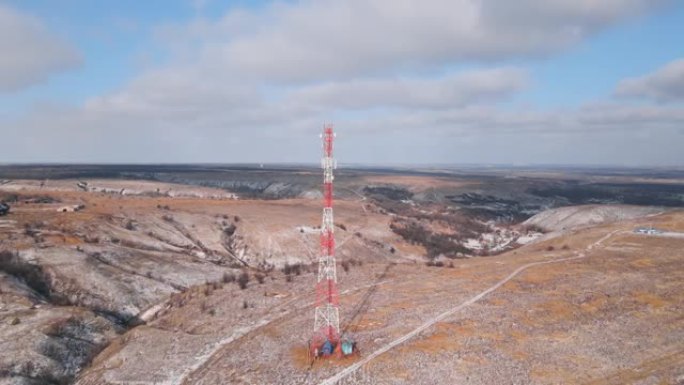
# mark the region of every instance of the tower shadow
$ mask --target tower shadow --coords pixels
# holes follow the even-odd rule
[[[364,294],[360,302],[356,305],[348,319],[344,323],[341,333],[342,336],[347,333],[352,324],[356,322],[361,322],[368,310],[370,303],[370,301],[378,289],[380,282],[384,280],[389,272],[396,263],[391,263],[385,266],[382,272],[375,280],[371,287]]]

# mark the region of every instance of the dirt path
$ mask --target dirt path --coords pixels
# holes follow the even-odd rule
[[[288,305],[289,309],[281,312],[273,317],[265,317],[257,321],[253,324],[247,327],[238,328],[230,335],[222,339],[200,356],[198,356],[194,364],[185,369],[182,375],[173,383],[177,385],[194,382],[189,382],[193,376],[204,370],[212,370],[207,366],[215,356],[220,355],[220,351],[230,344],[276,321],[280,320],[294,312],[309,308],[314,305],[314,302],[308,302],[300,306],[290,306],[293,302],[314,295],[310,295],[299,295],[274,308],[274,310],[281,309]],[[394,278],[347,289],[339,294],[345,294],[385,284],[394,281]]]
[[[586,253],[602,243],[620,230],[615,230],[587,247],[584,251],[580,252],[574,257],[563,258],[552,260],[529,263],[518,268],[506,277],[498,282],[494,285],[466,301],[442,313],[431,319],[412,331],[380,348],[361,360],[351,365],[334,375],[322,381],[319,385],[332,385],[353,373],[372,360],[399,345],[415,337],[438,322],[473,304],[492,292],[496,290],[525,270],[535,266],[562,262],[581,259],[586,257]]]

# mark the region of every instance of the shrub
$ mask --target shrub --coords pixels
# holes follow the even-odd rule
[[[236,230],[236,226],[233,224],[231,224],[229,225],[223,229],[224,234],[225,234],[228,236],[233,236]]]
[[[345,272],[349,272],[350,267],[350,263],[349,262],[345,260],[346,261],[342,261],[341,264],[342,267]]]
[[[125,228],[130,231],[135,231],[136,229],[136,227],[133,221],[132,220],[128,220],[125,226]]]
[[[390,224],[391,231],[399,235],[411,244],[422,245],[427,251],[427,257],[432,258],[443,255],[454,259],[459,253],[467,254],[469,250],[453,239],[457,235],[436,233],[428,230],[418,223],[412,222],[406,222],[402,223],[395,221]]]
[[[261,274],[262,273],[257,273],[256,275],[255,273],[255,278],[259,284],[263,284],[265,279],[265,275]]]
[[[441,261],[437,261],[433,259],[429,259],[426,263],[426,266],[435,267],[443,267],[446,265]],[[453,267],[453,262],[452,265]]]
[[[25,223],[24,226],[24,234],[27,236],[33,237],[39,234],[38,228],[40,227],[35,223],[31,224],[29,223]]]
[[[172,294],[170,301],[171,306],[173,307],[180,308],[186,305],[186,300],[182,294],[176,293],[177,294]]]
[[[244,271],[237,277],[237,282],[239,286],[242,290],[246,289],[250,279],[249,274],[245,271]]]
[[[541,227],[537,225],[533,224],[529,224],[524,226],[523,225],[523,230],[529,232],[546,233],[547,231]]]
[[[68,355],[68,353],[61,344],[52,339],[48,339],[41,344],[39,348],[39,352],[43,355],[54,360],[55,361],[60,362],[64,357]]]
[[[546,251],[554,251],[555,249],[556,248],[552,245],[548,245],[550,246],[546,247]]]
[[[235,281],[236,279],[235,275],[232,273],[224,272],[222,279],[223,283],[231,283]]]
[[[55,299],[51,297],[52,292],[49,279],[40,266],[31,264],[20,259],[17,254],[7,251],[2,251],[0,254],[0,270],[23,280],[32,290],[49,299]]]
[[[410,199],[414,196],[411,192],[404,188],[397,187],[393,186],[365,186],[363,192],[367,195],[371,195],[375,198],[380,198],[384,197],[392,201],[397,201]]]
[[[100,243],[100,238],[96,236],[92,236],[86,235],[84,239],[85,242],[91,244],[96,244]]]
[[[16,194],[7,194],[9,195],[4,195],[0,200],[8,203],[15,203],[19,201],[19,196]]]
[[[283,268],[282,270],[285,275],[288,276],[292,274],[299,275],[301,275],[302,265],[299,263],[291,265],[290,264],[286,263]]]
[[[35,372],[35,367],[33,363],[34,362],[28,361],[22,364],[19,370],[19,374],[24,377],[29,378],[33,378],[35,375],[34,370]]]

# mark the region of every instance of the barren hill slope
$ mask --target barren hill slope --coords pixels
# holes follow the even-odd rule
[[[128,333],[123,343],[110,346],[77,383],[84,384],[121,383],[135,379],[148,383],[181,384],[332,384],[460,383],[467,384],[529,383],[600,384],[632,383],[646,380],[656,383],[675,383],[684,379],[681,364],[684,357],[682,312],[684,304],[683,240],[661,240],[633,234],[630,229],[641,224],[638,220],[580,230],[495,257],[461,260],[452,268],[427,267],[421,264],[366,263],[340,275],[343,328],[358,340],[361,356],[339,362],[317,362],[311,367],[306,358],[306,340],[311,318],[313,272],[305,273],[290,282],[279,280],[250,284],[245,290],[229,287],[212,292],[210,296],[192,295],[182,307],[174,308],[146,326]],[[684,228],[684,212],[657,217],[652,221],[673,221]],[[355,369],[355,361],[364,364]]]
[[[594,191],[575,191],[559,198],[561,182],[552,182],[553,190],[532,189],[552,183],[547,181],[460,177],[353,171],[341,185],[335,220],[344,329],[359,341],[360,357],[340,362],[307,362],[304,346],[310,326],[322,205],[309,188],[320,179],[311,173],[292,170],[272,181],[258,171],[222,175],[214,169],[193,173],[168,170],[149,178],[182,180],[193,185],[114,179],[13,180],[1,182],[0,199],[10,200],[12,211],[0,220],[0,339],[7,354],[0,356],[0,383],[160,384],[287,383],[455,383],[492,384],[506,378],[522,383],[573,383],[568,376],[581,368],[573,357],[584,355],[595,363],[579,383],[630,378],[633,373],[618,371],[622,364],[665,382],[680,377],[671,363],[680,359],[678,347],[680,324],[682,238],[654,238],[630,233],[637,226],[652,224],[673,234],[684,232],[682,212],[645,207],[596,205],[552,209],[529,220],[538,226],[562,230],[545,240],[519,223],[545,207],[593,197]],[[630,185],[624,196],[637,200],[656,190],[659,202],[675,207],[681,198],[676,185],[637,188]],[[217,177],[216,186],[237,181],[257,182],[246,195],[265,199],[247,199],[238,192],[205,187],[207,177]],[[648,352],[631,348],[615,349],[623,341],[634,341]],[[614,201],[616,197],[602,190],[598,198]],[[280,191],[281,181],[298,174]],[[643,339],[647,332],[658,344]]]
[[[556,208],[543,211],[526,220],[522,225],[536,226],[547,231],[553,231],[574,229],[582,227],[637,218],[662,212],[661,208],[645,206],[611,205],[584,205],[580,206],[572,206]]]

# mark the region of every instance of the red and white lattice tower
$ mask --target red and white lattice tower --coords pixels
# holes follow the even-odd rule
[[[340,337],[339,320],[339,309],[335,253],[334,223],[333,216],[333,182],[334,178],[333,171],[336,167],[336,163],[333,157],[333,142],[335,136],[332,125],[326,125],[322,134],[323,144],[323,154],[322,163],[324,179],[323,189],[324,195],[324,204],[320,240],[320,253],[317,278],[315,312],[314,329],[312,348],[317,349],[327,340],[334,346],[338,346]]]

